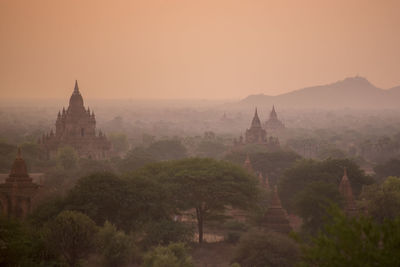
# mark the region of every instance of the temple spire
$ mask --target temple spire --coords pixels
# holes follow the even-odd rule
[[[274,105],[273,106],[272,110],[270,114],[270,118],[272,118],[277,119],[277,115]]]
[[[74,94],[75,93],[79,93],[79,89],[77,80],[75,80]]]
[[[261,127],[261,123],[258,115],[257,107],[255,108],[255,112],[252,122],[251,127]]]

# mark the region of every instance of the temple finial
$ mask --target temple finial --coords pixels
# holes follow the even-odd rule
[[[74,94],[75,93],[79,93],[79,89],[77,80],[75,80]]]

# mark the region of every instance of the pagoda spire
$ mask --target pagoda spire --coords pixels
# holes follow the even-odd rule
[[[75,80],[74,93],[79,93],[79,88],[77,80]]]
[[[261,127],[261,123],[258,115],[257,106],[255,109],[255,113],[251,124],[251,128],[256,127]]]
[[[274,105],[273,106],[272,110],[270,114],[270,118],[277,119],[277,115]]]

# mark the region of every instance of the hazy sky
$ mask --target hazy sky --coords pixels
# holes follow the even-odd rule
[[[76,78],[79,82],[84,97],[179,98],[237,98],[256,93],[262,93],[274,95],[307,86],[328,83],[359,74],[367,78],[378,87],[387,88],[400,85],[400,0],[394,0],[230,0],[54,0],[0,0],[0,97],[70,97]]]

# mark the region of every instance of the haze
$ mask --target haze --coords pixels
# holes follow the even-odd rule
[[[400,36],[399,1],[370,1],[354,0],[323,1],[319,0],[287,1],[265,1],[205,0],[199,1],[177,0],[114,1],[96,0],[89,1],[19,0],[1,0],[0,5],[0,98],[32,98],[55,97],[64,99],[70,95],[75,79],[79,80],[83,94],[88,97],[111,98],[243,98],[248,95],[261,93],[275,95],[311,85],[331,83],[349,76],[362,75],[379,88],[391,88],[400,84]]]

